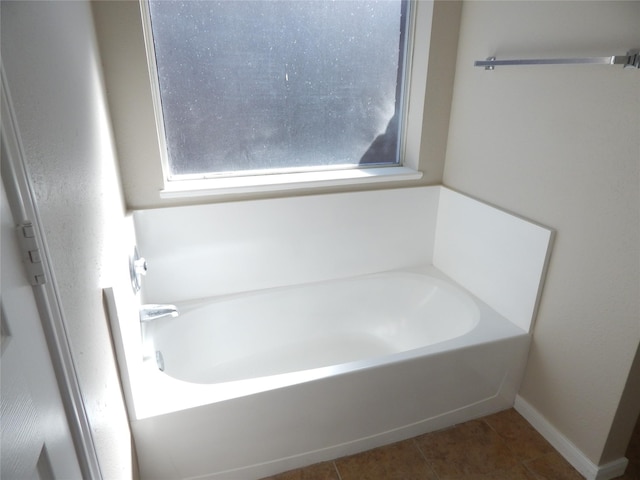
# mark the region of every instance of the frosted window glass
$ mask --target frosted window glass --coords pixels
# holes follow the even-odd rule
[[[170,172],[171,177],[192,174],[249,174],[259,170],[277,171],[344,166],[398,164],[399,113],[403,70],[405,3],[399,0],[367,1],[362,0],[198,1],[176,1],[158,0],[149,3]]]

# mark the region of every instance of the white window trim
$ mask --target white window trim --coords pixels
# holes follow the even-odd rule
[[[434,0],[411,0],[413,12],[408,34],[411,41],[407,57],[408,67],[406,94],[408,96],[401,150],[403,165],[393,166],[281,173],[182,180],[169,180],[167,152],[158,83],[157,71],[153,52],[150,19],[147,2],[141,1],[144,38],[152,93],[158,140],[161,154],[164,187],[160,192],[160,198],[179,198],[201,196],[254,193],[368,184],[375,183],[412,181],[422,179],[423,173],[418,169],[421,144],[423,118],[430,44]]]
[[[401,166],[399,167],[388,167],[304,172],[228,177],[209,179],[170,181],[165,181],[165,188],[160,191],[160,198],[177,198],[197,196],[263,192],[337,186],[412,180],[422,179],[422,172]]]

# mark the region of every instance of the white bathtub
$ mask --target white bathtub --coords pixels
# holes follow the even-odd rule
[[[132,425],[143,479],[197,478],[251,479],[378,446],[507,408],[513,404],[529,346],[529,335],[429,266],[409,271],[385,273],[179,304],[181,317],[156,320],[145,329],[145,360],[138,369],[129,364],[133,414]],[[161,352],[165,373],[158,369],[155,352]]]
[[[150,341],[150,350],[163,359],[164,372],[172,377],[189,382],[214,384],[277,375],[382,358],[392,361],[395,355],[453,339],[469,332],[478,324],[480,316],[479,308],[469,297],[442,280],[422,274],[407,272],[392,272],[264,291],[180,305],[181,316],[177,319],[170,318],[149,324],[146,333]]]

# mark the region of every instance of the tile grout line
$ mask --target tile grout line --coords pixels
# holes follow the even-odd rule
[[[507,447],[508,451],[512,453],[517,460],[517,463],[524,468],[526,472],[530,473],[534,478],[538,479],[540,478],[536,473],[529,469],[525,462],[517,453],[513,451],[508,442],[506,438],[501,435],[485,418],[479,419],[492,431],[496,434],[505,445]],[[541,458],[542,454],[541,456],[535,458]]]
[[[423,459],[429,470],[433,475],[435,478],[435,480],[440,480],[439,476],[436,472],[431,466],[425,454],[420,447],[416,439],[418,437],[416,437],[411,438],[411,439],[414,446],[418,451],[420,455]]]
[[[533,471],[528,467],[524,461],[520,463],[526,471],[527,472],[531,474],[535,479],[539,479],[541,478],[537,473]],[[542,457],[537,457],[540,458]]]
[[[552,450],[549,452],[543,453],[541,452],[534,457],[526,459],[522,459],[517,453],[512,450],[509,440],[502,435],[494,428],[491,425],[486,419],[486,417],[479,419],[488,426],[488,428],[498,435],[499,437],[507,447],[510,452],[517,458],[522,465],[526,467],[524,462],[529,462],[540,459],[552,453],[558,453],[554,447],[550,445]],[[528,421],[524,419],[527,425],[533,429],[537,434],[539,434]],[[532,471],[528,467],[527,470]]]
[[[478,419],[487,426],[489,430],[495,433],[503,444],[504,444],[509,452],[517,459],[519,463],[523,464],[523,461],[517,453],[513,451],[507,438],[500,434],[496,429],[492,427],[490,423],[486,421],[486,418]]]
[[[340,472],[338,468],[335,460],[331,460],[333,461],[331,462],[333,466],[335,471],[336,471],[338,478],[338,480],[342,480],[342,478]]]
[[[527,464],[539,459],[543,458],[557,452],[552,446],[552,452],[541,453],[533,458],[528,459],[524,460],[515,452],[511,448],[507,439],[500,434],[496,429],[492,427],[485,417],[480,419],[490,430],[497,434],[501,441],[505,444],[507,448],[517,459],[519,464],[529,473],[536,479],[540,479],[543,478],[530,468]],[[530,425],[529,422],[524,419],[527,424]]]

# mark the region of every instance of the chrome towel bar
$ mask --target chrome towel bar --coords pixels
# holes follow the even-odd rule
[[[485,67],[485,70],[494,70],[496,66],[538,65],[565,65],[588,64],[622,65],[626,68],[633,68],[640,69],[640,49],[633,49],[628,51],[626,55],[599,57],[573,58],[532,59],[502,60],[497,60],[496,57],[490,57],[483,61],[475,61],[473,66],[480,67]]]

